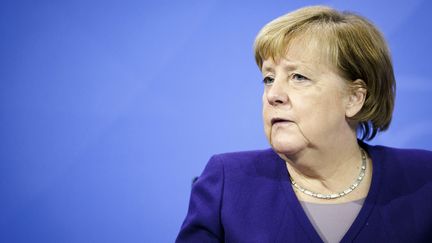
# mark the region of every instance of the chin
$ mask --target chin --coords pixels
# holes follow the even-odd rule
[[[288,155],[295,154],[306,148],[307,144],[306,144],[302,141],[282,140],[272,140],[271,143],[271,145],[273,149],[276,153]]]

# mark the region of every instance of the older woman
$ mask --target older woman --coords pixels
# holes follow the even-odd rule
[[[255,41],[255,57],[263,76],[263,107],[264,129],[272,148],[267,150],[232,153],[213,156],[200,177],[193,185],[189,210],[178,237],[177,242],[410,242],[432,241],[432,152],[417,150],[398,149],[380,146],[370,146],[362,141],[373,139],[378,132],[386,130],[390,124],[394,102],[395,83],[392,65],[386,44],[380,32],[367,20],[357,15],[319,6],[303,8],[273,20],[260,31]]]

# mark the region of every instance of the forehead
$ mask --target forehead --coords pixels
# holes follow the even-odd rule
[[[268,57],[263,60],[262,71],[268,69],[275,65],[281,65],[288,68],[298,68],[300,67],[318,71],[320,69],[326,68],[327,69],[331,69],[332,71],[336,71],[336,67],[334,61],[332,59],[331,52],[327,42],[320,40],[323,38],[318,38],[314,36],[308,35],[302,35],[291,39],[286,46],[284,52],[275,57]]]

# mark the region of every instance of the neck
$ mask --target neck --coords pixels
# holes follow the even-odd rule
[[[323,193],[329,193],[341,190],[343,190],[353,182],[353,180],[359,173],[362,160],[361,159],[361,151],[356,138],[349,140],[351,142],[334,143],[328,144],[325,146],[307,148],[293,155],[281,155],[281,157],[285,159],[291,177],[298,183],[310,189],[314,189]]]

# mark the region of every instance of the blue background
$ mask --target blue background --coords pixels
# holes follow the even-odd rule
[[[3,0],[0,6],[0,242],[173,242],[186,213],[192,178],[199,175],[211,154],[231,151],[264,148],[268,146],[263,132],[261,118],[261,76],[254,62],[252,47],[255,35],[264,24],[276,17],[302,6],[314,4],[326,4],[337,8],[355,11],[371,19],[383,32],[392,51],[397,81],[397,101],[392,128],[372,142],[393,146],[432,149],[431,63],[432,47],[431,2],[426,0],[394,1],[281,1],[217,1],[213,0],[175,1],[23,1]]]

